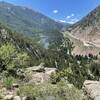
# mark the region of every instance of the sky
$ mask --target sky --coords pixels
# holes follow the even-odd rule
[[[88,13],[99,5],[100,5],[100,0],[0,0],[1,1],[3,1],[8,2],[13,4],[27,7],[39,12],[40,12],[53,19],[57,21],[69,23],[73,24],[74,23],[81,19],[83,17],[87,15]]]

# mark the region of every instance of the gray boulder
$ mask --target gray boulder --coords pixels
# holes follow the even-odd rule
[[[44,63],[42,63],[38,66],[34,66],[29,68],[27,68],[27,71],[40,72],[44,72],[45,71],[44,67]]]
[[[100,82],[98,81],[94,81],[86,80],[83,85],[83,89],[84,91],[87,95],[88,97],[89,95],[90,99],[95,100],[100,100]]]

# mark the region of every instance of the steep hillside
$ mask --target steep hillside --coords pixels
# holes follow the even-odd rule
[[[4,24],[10,28],[11,28],[11,30],[25,34],[29,36],[32,36],[40,34],[44,34],[48,36],[49,29],[50,30],[59,30],[64,26],[60,23],[56,22],[55,21],[40,13],[30,9],[23,7],[17,6],[4,2],[0,2],[0,22]],[[49,34],[53,35],[52,33]]]
[[[99,6],[91,12],[85,17],[81,20],[73,25],[71,27],[67,28],[67,32],[65,33],[71,34],[69,35],[77,40],[81,41],[83,44],[83,48],[85,47],[85,49],[83,50],[86,54],[87,51],[87,55],[90,51],[90,53],[94,53],[94,54],[99,52],[100,50],[100,6]],[[86,49],[87,46],[88,49]],[[78,49],[79,51],[81,50],[79,49]]]
[[[21,51],[27,52],[31,57],[31,61],[33,58],[35,62],[35,60],[38,61],[33,63],[35,64],[40,61],[38,60],[40,59],[44,49],[41,43],[38,42],[38,39],[34,39],[28,38],[18,33],[13,32],[7,28],[0,24],[0,46],[2,46],[4,44],[10,43],[14,45],[15,46],[17,50],[23,52]]]

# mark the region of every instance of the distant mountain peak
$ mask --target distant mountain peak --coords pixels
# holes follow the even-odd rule
[[[27,7],[17,6],[14,5],[6,2],[0,2],[0,22],[5,24],[9,26],[9,28],[13,29],[15,31],[29,35],[31,35],[36,34],[34,33],[41,31],[39,32],[43,31],[52,30],[56,30],[54,29],[60,30],[63,26],[62,24],[57,22],[46,16],[38,12],[28,8]]]
[[[13,4],[3,1],[0,1],[0,5],[7,6],[13,6]]]
[[[13,31],[17,31],[15,32],[20,33],[24,35],[24,36],[28,36],[29,37],[34,38],[34,37],[46,42],[47,43],[51,41],[55,40],[56,37],[61,37],[62,39],[63,34],[59,32],[64,26],[63,24],[59,23],[44,15],[38,12],[33,10],[26,7],[18,6],[14,5],[4,2],[0,2],[0,23],[2,23],[2,24],[7,26],[7,27]],[[44,37],[47,37],[45,40]],[[43,39],[42,37],[43,35]]]
[[[100,5],[99,4],[96,8],[96,9],[100,9]]]
[[[79,40],[83,43],[85,47],[83,48],[86,48],[87,45],[88,49],[90,48],[89,52],[91,52],[97,54],[98,54],[98,53],[100,50],[100,5],[98,6],[88,14],[88,15],[84,17],[78,22],[71,26],[67,28],[67,30],[71,35],[72,36]],[[85,49],[82,51],[81,52],[85,51],[83,52],[87,53],[88,51],[89,50]]]

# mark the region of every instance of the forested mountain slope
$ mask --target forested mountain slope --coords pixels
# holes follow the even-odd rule
[[[41,40],[45,42],[45,41],[49,39],[49,40],[55,37],[55,35],[57,36],[54,31],[57,30],[59,31],[61,28],[62,30],[63,24],[57,22],[42,14],[38,12],[28,8],[24,7],[17,6],[4,2],[0,2],[0,23],[1,23],[9,28],[13,31],[15,31],[19,33],[23,33],[21,34],[28,36],[32,38],[41,37]],[[60,34],[59,36],[61,36]]]

